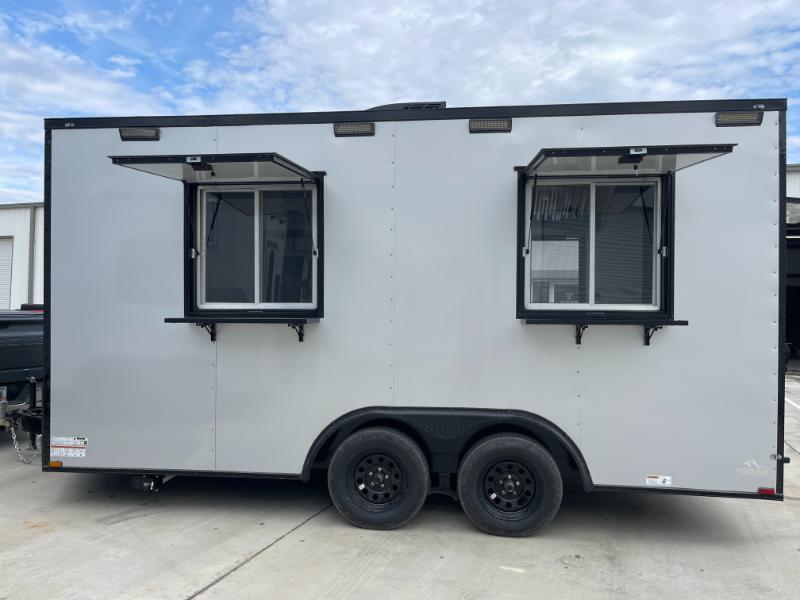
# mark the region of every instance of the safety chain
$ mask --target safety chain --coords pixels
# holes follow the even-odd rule
[[[35,438],[35,445],[33,454],[28,458],[25,457],[19,445],[16,434],[15,427],[10,429],[11,432],[12,442],[20,461],[25,464],[33,464],[41,454],[41,434],[37,434]]]

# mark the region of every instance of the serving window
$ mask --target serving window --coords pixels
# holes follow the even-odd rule
[[[323,317],[323,214],[324,172],[310,171],[276,153],[254,154],[174,155],[110,157],[113,163],[138,171],[183,182],[184,192],[184,315],[164,318],[168,323],[194,323],[207,329],[215,341],[217,323],[285,323],[296,329],[301,342],[304,323]]]
[[[524,167],[518,167],[517,272],[517,317],[530,324],[575,324],[577,344],[588,325],[633,324],[644,326],[644,340],[647,345],[654,331],[666,325],[687,325],[686,321],[675,321],[673,313],[674,212],[681,200],[674,197],[675,182],[681,170],[730,153],[734,144],[711,145],[543,149]]]

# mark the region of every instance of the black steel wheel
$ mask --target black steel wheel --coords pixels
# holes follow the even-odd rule
[[[356,432],[346,439],[334,452],[328,470],[328,486],[332,501],[342,515],[351,523],[360,527],[378,529],[392,529],[407,523],[418,513],[430,491],[430,479],[427,461],[419,446],[406,435],[388,428],[371,428]]]
[[[351,490],[355,490],[355,497],[360,504],[369,510],[379,510],[394,501],[403,491],[404,481],[398,461],[390,455],[381,453],[370,453],[362,458],[358,463],[352,475],[353,483]]]
[[[563,487],[559,470],[551,455],[544,447],[527,437],[517,434],[493,435],[481,441],[468,451],[461,464],[458,476],[458,488],[459,498],[466,514],[477,527],[490,534],[510,536],[525,536],[533,534],[552,520],[560,507]]]

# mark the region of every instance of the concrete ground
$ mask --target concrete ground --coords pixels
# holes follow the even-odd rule
[[[556,520],[537,537],[525,539],[494,538],[476,531],[451,499],[432,497],[414,522],[398,531],[384,532],[359,530],[346,524],[331,506],[324,485],[260,480],[177,478],[155,496],[128,491],[123,477],[73,474],[43,474],[36,468],[18,463],[6,433],[0,434],[0,600],[15,598],[317,598],[498,599],[559,598],[794,598],[800,597],[800,421],[800,375],[787,379],[786,452],[794,462],[786,467],[786,502],[776,502],[641,494],[569,493]]]

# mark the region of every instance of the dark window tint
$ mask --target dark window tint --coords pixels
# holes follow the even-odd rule
[[[255,265],[254,238],[254,197],[252,192],[217,192],[206,194],[205,211],[206,242],[205,255],[205,302],[253,303],[255,299],[254,280]]]
[[[261,216],[260,233],[260,288],[261,302],[289,303],[312,303],[313,266],[312,211],[312,199],[310,191],[293,191],[261,191],[260,212]]]
[[[590,185],[539,185],[536,189],[531,215],[530,284],[530,301],[534,303],[548,303],[567,304],[588,302],[590,211]]]
[[[655,185],[597,185],[595,201],[595,304],[654,304],[653,291],[654,242],[656,224],[654,218]]]

